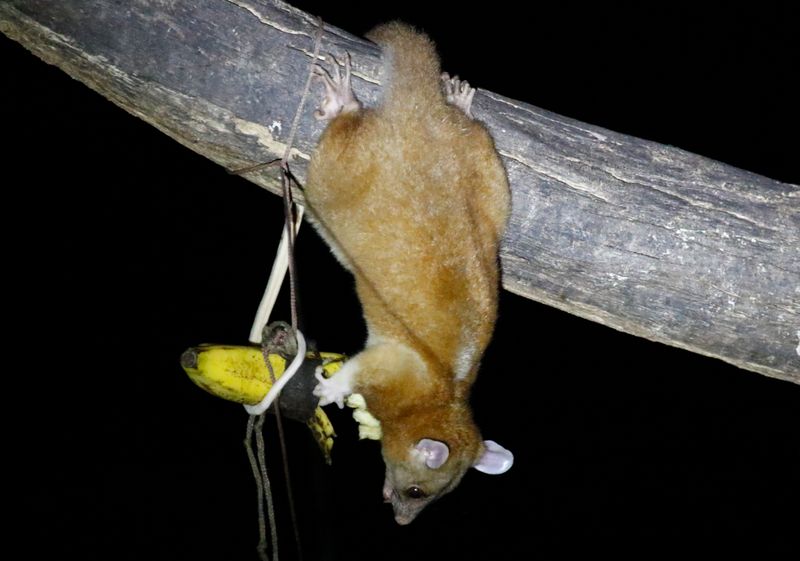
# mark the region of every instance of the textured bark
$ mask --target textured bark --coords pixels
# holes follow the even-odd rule
[[[800,189],[683,151],[574,121],[486,91],[476,93],[473,113],[490,127],[507,167],[513,190],[513,213],[502,251],[504,285],[508,290],[623,331],[720,359],[749,370],[800,383]],[[68,2],[13,0],[0,4],[0,30],[44,59],[195,151],[230,169],[281,157],[307,75],[316,23],[311,17],[283,3],[252,0],[217,2],[74,0]],[[328,26],[322,41],[322,52],[352,53],[356,94],[368,104],[377,98],[380,81],[380,53],[374,45]],[[294,145],[292,170],[300,179],[322,126],[312,118],[313,102],[306,106]],[[275,169],[248,178],[273,192],[280,192]]]

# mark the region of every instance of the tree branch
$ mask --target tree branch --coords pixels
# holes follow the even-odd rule
[[[513,214],[501,253],[506,289],[625,332],[721,359],[742,368],[800,384],[800,189],[676,149],[584,124],[486,91],[478,91],[472,107],[477,118],[489,125],[505,162],[513,189]],[[186,146],[231,170],[281,156],[307,71],[316,23],[311,17],[283,3],[253,0],[201,3],[126,4],[125,11],[113,0],[75,0],[68,2],[13,0],[0,4],[0,31]],[[356,94],[367,104],[375,101],[380,89],[380,52],[374,45],[334,28],[326,28],[321,51],[353,55]],[[292,170],[301,179],[321,128],[308,107],[300,123],[293,156]],[[248,178],[274,193],[281,191],[275,169]]]

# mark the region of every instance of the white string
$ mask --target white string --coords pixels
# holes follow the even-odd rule
[[[305,358],[306,352],[306,342],[301,332],[296,329],[297,347],[297,353],[292,361],[281,376],[275,381],[270,389],[264,397],[259,403],[252,405],[244,404],[244,407],[250,415],[259,415],[266,411],[278,395],[283,388],[297,372]]]
[[[268,282],[258,308],[249,336],[249,341],[255,344],[261,344],[263,329],[268,322],[288,270],[288,258],[289,246],[287,237],[289,228],[286,224],[282,230],[282,234],[270,274]],[[297,219],[295,223],[295,238],[299,232],[304,212],[304,206],[295,203],[297,210]]]

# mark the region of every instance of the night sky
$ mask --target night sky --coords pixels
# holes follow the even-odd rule
[[[7,316],[15,364],[7,368],[5,397],[13,409],[14,462],[23,472],[9,490],[23,494],[21,536],[31,559],[51,553],[90,559],[256,559],[257,525],[254,484],[243,448],[246,415],[241,406],[210,396],[192,384],[178,365],[184,349],[203,342],[245,344],[282,226],[281,200],[181,146],[1,35],[4,137],[7,308],[23,307]],[[348,412],[329,411],[338,433],[332,467],[326,467],[304,425],[285,423],[305,559],[572,559],[581,555],[649,558],[702,553],[717,556],[754,549],[762,560],[800,553],[800,387],[613,330],[504,292],[496,332],[473,393],[473,411],[485,437],[496,440],[515,452],[516,465],[503,477],[469,473],[456,491],[430,507],[409,527],[398,527],[380,496],[384,470],[376,442],[360,442]],[[358,2],[293,3],[359,36],[381,21],[401,18],[427,31],[438,42],[445,69],[480,87],[589,123],[695,152],[785,182],[800,182],[797,131],[797,18],[759,3],[749,11],[641,7],[636,12],[614,7],[533,8],[524,16],[515,3],[497,2],[467,9],[464,3],[403,2],[358,8]],[[354,354],[362,347],[366,332],[350,279],[310,227],[301,232],[297,248],[303,324],[320,349]],[[279,516],[281,559],[295,557],[273,420],[268,419],[266,439]],[[289,319],[285,297],[274,314]]]

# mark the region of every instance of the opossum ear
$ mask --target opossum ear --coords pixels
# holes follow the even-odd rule
[[[490,440],[484,440],[485,451],[473,466],[478,471],[489,474],[501,474],[510,469],[513,464],[513,455],[511,452],[495,442]]]
[[[449,455],[449,447],[443,442],[425,438],[420,440],[415,446],[415,450],[422,456],[427,467],[432,469],[436,469],[442,466],[446,461]]]

